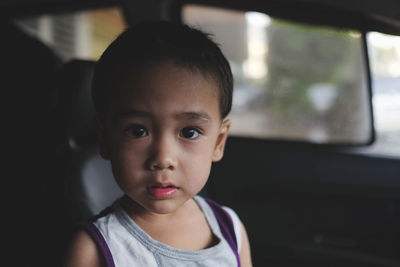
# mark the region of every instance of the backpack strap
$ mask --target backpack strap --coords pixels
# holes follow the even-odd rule
[[[242,266],[240,264],[240,260],[238,252],[238,246],[235,232],[233,222],[231,217],[228,213],[221,205],[214,201],[210,199],[206,198],[204,198],[205,200],[211,208],[217,220],[222,234],[225,239],[231,248],[237,260],[238,266],[238,267]]]
[[[102,255],[105,261],[107,267],[115,267],[114,261],[110,250],[103,236],[96,226],[95,226],[92,222],[88,221],[80,224],[80,227],[88,233],[92,238],[96,244]]]

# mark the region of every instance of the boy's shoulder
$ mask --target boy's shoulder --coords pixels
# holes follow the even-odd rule
[[[98,267],[104,266],[102,255],[99,253],[97,245],[91,236],[87,231],[83,230],[78,230],[73,239],[67,252],[67,255],[63,266],[67,267],[92,266],[100,266]]]
[[[211,209],[220,229],[221,233],[230,246],[234,252],[239,251],[241,247],[242,235],[241,226],[242,224],[239,217],[235,211],[231,208],[223,205],[207,197],[195,196],[195,201],[204,201]]]

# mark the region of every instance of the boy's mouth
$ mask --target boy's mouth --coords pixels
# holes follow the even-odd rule
[[[179,188],[171,184],[158,183],[148,188],[148,192],[154,197],[158,199],[166,199],[170,198],[177,192]]]

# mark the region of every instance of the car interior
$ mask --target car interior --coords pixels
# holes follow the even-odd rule
[[[239,127],[229,136],[223,160],[213,165],[210,179],[201,194],[232,208],[238,213],[248,232],[254,266],[392,267],[400,265],[400,116],[388,123],[397,131],[388,150],[375,148],[380,139],[373,88],[376,80],[372,74],[372,54],[368,53],[370,33],[376,32],[396,37],[400,34],[400,2],[389,0],[344,1],[324,0],[231,0],[166,0],[162,1],[128,0],[7,0],[0,3],[2,38],[1,46],[4,86],[3,90],[6,176],[4,177],[6,250],[14,266],[57,266],[61,264],[64,252],[78,223],[99,213],[123,193],[113,180],[110,163],[99,156],[96,115],[91,98],[91,81],[96,61],[103,50],[126,27],[145,20],[165,20],[202,26],[221,35],[220,44],[231,43],[234,48],[225,48],[232,66],[238,93],[234,98],[233,124],[236,117]],[[292,58],[278,49],[292,43],[300,47],[300,42],[288,41],[282,32],[295,37],[295,29],[302,33],[306,26],[315,40],[307,43],[309,50],[299,53],[302,60],[300,76],[309,75],[314,80],[303,87],[312,92],[310,84],[317,86],[315,98],[328,98],[332,91],[323,77],[331,81],[344,77],[341,90],[347,94],[334,103],[339,111],[329,113],[323,108],[317,119],[324,125],[335,117],[339,122],[331,128],[334,134],[297,136],[299,130],[286,127],[279,133],[246,132],[251,120],[256,125],[279,109],[258,110],[245,116],[240,111],[259,105],[261,87],[270,87],[275,82],[276,95],[288,89],[289,78],[264,73],[285,69],[285,75],[294,75]],[[86,46],[90,39],[83,29],[86,18],[82,13],[95,10],[93,25],[100,25],[96,32],[104,45],[88,49],[99,51],[98,55],[82,56],[80,50],[67,48],[69,34]],[[267,53],[241,41],[241,37],[268,39],[268,58],[279,63],[259,63],[257,55],[251,58],[253,52]],[[304,57],[311,57],[320,62],[337,60],[340,71],[308,62]],[[335,43],[335,48],[320,48],[327,33],[320,26],[339,31],[325,43]],[[286,101],[285,94],[266,105],[280,107],[279,119],[285,118],[279,100]],[[289,124],[314,127],[302,117],[294,117]],[[111,15],[102,11],[110,8],[115,16],[115,7],[122,21],[114,22],[109,19]],[[246,57],[249,68],[237,70],[237,62]],[[51,36],[37,29],[51,29],[54,33],[57,27],[62,30]],[[272,43],[271,36],[282,39],[285,45]],[[304,111],[288,108],[285,112],[296,115]],[[263,27],[248,28],[258,18]],[[346,47],[354,47],[354,53],[345,54]],[[234,45],[246,47],[242,55]],[[352,87],[358,88],[350,104]],[[353,40],[358,46],[346,43],[345,38]],[[68,13],[77,13],[71,23]],[[242,78],[247,69],[250,80]],[[394,85],[398,97],[400,83]],[[262,66],[255,71],[251,72],[251,66]],[[268,34],[261,33],[259,28],[268,29]],[[272,19],[258,15],[267,13]],[[304,101],[304,93],[296,102]],[[398,42],[398,54],[400,60],[400,42]],[[231,32],[233,37],[224,37]],[[297,86],[297,92],[304,90]]]

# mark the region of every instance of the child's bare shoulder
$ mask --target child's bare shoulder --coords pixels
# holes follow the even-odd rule
[[[101,255],[98,250],[97,246],[89,234],[86,231],[82,230],[77,232],[69,248],[65,262],[64,267],[101,267],[105,266]]]

